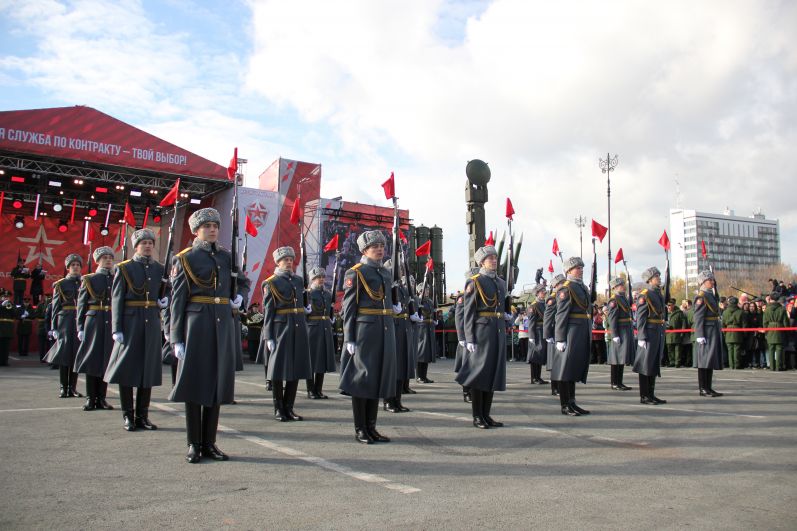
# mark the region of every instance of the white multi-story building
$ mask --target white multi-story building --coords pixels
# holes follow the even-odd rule
[[[715,214],[683,209],[670,209],[671,270],[673,277],[685,278],[690,286],[696,284],[697,273],[711,265],[717,271],[731,271],[748,270],[781,263],[779,220],[766,219],[763,213],[758,212],[749,217],[736,216],[732,210],[726,210],[724,214]],[[701,244],[704,240],[707,250],[707,258],[703,259]]]

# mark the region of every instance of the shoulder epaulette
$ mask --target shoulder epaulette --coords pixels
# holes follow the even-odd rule
[[[177,256],[181,256],[183,255],[192,249],[192,247],[188,247],[177,253]]]
[[[364,264],[360,263],[358,263],[356,264],[349,269],[351,270],[357,270]]]
[[[274,274],[272,274],[272,275],[267,278],[266,278],[264,282],[269,282],[277,276]]]
[[[569,286],[570,282],[571,281],[567,280],[563,283],[563,286]]]
[[[96,273],[88,273],[84,275],[83,274],[82,279],[85,281],[87,281],[94,276],[95,276]]]
[[[470,277],[471,280],[477,280],[480,275],[481,274],[477,274]]]
[[[641,290],[640,294],[642,294],[643,295],[648,293],[648,288],[643,288],[645,289]]]
[[[53,286],[55,286],[61,283],[64,279],[65,278],[60,278],[62,279],[59,279],[54,282],[53,281]]]

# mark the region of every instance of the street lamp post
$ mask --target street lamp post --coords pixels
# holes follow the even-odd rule
[[[580,256],[583,261],[583,229],[586,224],[586,217],[579,215],[574,221],[579,230],[580,250]]]
[[[607,254],[608,258],[607,279],[607,286],[611,279],[611,267],[612,263],[611,242],[611,208],[610,193],[611,189],[610,184],[610,175],[612,171],[614,171],[618,163],[618,156],[617,154],[612,158],[608,152],[605,160],[599,158],[599,166],[602,172],[607,175],[607,205],[608,231]]]

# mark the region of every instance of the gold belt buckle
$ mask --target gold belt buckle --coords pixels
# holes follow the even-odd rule
[[[219,297],[215,297],[214,300],[215,303],[218,304],[220,303],[220,299]]]

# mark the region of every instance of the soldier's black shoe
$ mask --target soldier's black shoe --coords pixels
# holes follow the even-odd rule
[[[288,420],[293,421],[302,421],[303,417],[297,414],[291,409],[286,408],[286,412]]]
[[[310,399],[316,399],[321,398],[313,391],[308,390],[307,393],[307,398]]]
[[[641,404],[650,405],[657,405],[657,401],[656,403],[652,398],[645,396],[640,398],[640,402]]]
[[[549,383],[549,381],[547,381],[541,378],[538,378],[537,384],[541,385],[545,385]]]
[[[489,425],[486,420],[480,417],[473,417],[473,425],[478,428],[483,429],[488,429]]]
[[[569,407],[581,415],[589,415],[590,411],[579,407],[575,402],[570,402]]]
[[[59,398],[66,398],[68,397],[67,390],[68,389],[63,386],[61,386],[60,391]]]
[[[416,390],[411,389],[408,385],[403,388],[402,393],[407,394],[417,394]]]
[[[92,411],[96,409],[96,402],[94,398],[90,397],[88,397],[85,404],[83,407],[83,411]]]
[[[367,427],[367,433],[371,438],[375,442],[391,442],[390,438],[382,435],[376,430],[375,425],[371,425]]]
[[[343,390],[341,390],[339,394],[343,395],[344,396],[351,396],[350,393],[347,392]]]
[[[666,404],[667,402],[666,400],[660,399],[654,395],[651,395],[650,398],[656,405],[662,404]]]
[[[123,427],[125,430],[131,432],[136,431],[136,424],[132,414],[128,414],[126,413],[123,417],[124,422]]]
[[[135,419],[135,424],[136,428],[139,428],[152,431],[157,430],[157,426],[151,423],[146,416],[139,417],[138,415]]]
[[[315,398],[318,399],[328,399],[329,397],[321,392],[322,391],[317,391],[316,394]]]
[[[399,407],[399,412],[407,412],[411,411],[410,409],[404,406],[403,405],[400,400],[397,403],[398,409]]]
[[[199,444],[188,444],[188,451],[184,459],[189,463],[194,464],[199,462],[202,454],[201,449]]]
[[[465,391],[467,392],[463,392],[463,398],[464,402],[469,403],[473,402],[469,392]]]
[[[700,389],[699,394],[700,396],[704,396],[709,397],[714,396],[708,390],[704,389]]]
[[[355,433],[355,440],[363,444],[371,444],[374,442],[366,430],[362,428],[356,428]]]
[[[559,396],[559,394],[558,389],[552,389],[551,391],[551,395],[554,396]]]
[[[271,391],[273,390],[272,381],[268,380],[266,382],[266,389],[267,391]]]
[[[633,389],[632,387],[627,386],[623,384],[619,384],[618,386],[619,390],[624,391],[629,391]]]
[[[110,404],[108,403],[104,397],[101,397],[97,399],[96,403],[96,407],[97,409],[108,410],[112,410],[115,408]]]
[[[485,416],[484,419],[488,426],[493,427],[503,427],[504,425],[502,422],[496,421],[490,416]]]
[[[581,416],[581,414],[576,411],[571,407],[568,405],[563,405],[565,406],[561,406],[561,412],[563,415],[572,416]]]
[[[221,451],[213,442],[208,444],[203,444],[201,447],[201,456],[210,458],[217,461],[225,461],[229,460],[229,456]]]
[[[434,381],[424,377],[422,378],[418,378],[415,380],[419,383],[429,384],[430,383],[434,383]]]
[[[387,411],[393,413],[397,413],[401,412],[398,406],[395,401],[391,400],[392,401],[387,401],[385,402],[383,407],[384,411]]]
[[[69,387],[67,391],[67,397],[83,397],[83,395],[78,392],[73,388]]]
[[[711,396],[716,397],[720,397],[725,395],[722,393],[717,392],[712,389],[709,389],[709,393],[711,393]]]
[[[279,421],[280,422],[287,422],[290,420],[286,414],[280,409],[275,409],[275,413],[274,416],[275,420]]]
[[[612,384],[611,387],[612,390],[616,390],[618,391],[622,390],[620,386],[616,384]]]

